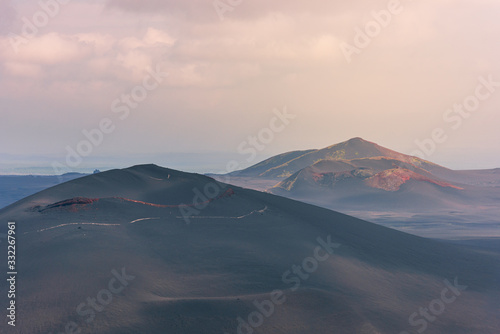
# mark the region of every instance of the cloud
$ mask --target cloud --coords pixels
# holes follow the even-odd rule
[[[90,33],[79,33],[71,35],[54,32],[38,35],[19,47],[17,54],[12,47],[10,38],[5,36],[0,39],[0,60],[7,75],[29,79],[39,78],[45,75],[49,80],[67,79],[85,81],[92,78],[97,79],[105,77],[118,79],[133,82],[142,78],[144,70],[148,67],[153,67],[154,63],[162,56],[166,48],[171,47],[176,41],[165,32],[150,27],[142,37],[126,37],[122,38],[108,34]],[[67,77],[63,79],[61,70],[67,71]],[[85,69],[80,71],[74,69]]]
[[[10,31],[10,30],[16,19],[17,13],[12,0],[3,0],[1,1],[0,2],[0,35],[7,35]]]
[[[242,0],[238,1],[226,0],[191,0],[187,1],[167,0],[145,0],[141,1],[129,0],[107,0],[107,8],[115,8],[136,13],[162,13],[167,16],[172,17],[182,17],[183,20],[199,22],[220,22],[221,20],[216,8],[215,4],[222,4],[221,8],[225,8],[224,13],[224,18],[230,20],[254,20],[268,15],[274,13],[280,13],[285,15],[310,14],[317,16],[331,16],[337,13],[360,10],[368,8],[376,8],[381,5],[385,5],[388,2],[383,0],[361,1],[328,1],[320,0],[300,1],[278,0],[273,1],[263,0]]]
[[[42,68],[38,65],[12,61],[13,62],[6,62],[3,64],[5,69],[9,76],[24,77],[32,79],[35,78],[40,77],[42,73]]]
[[[175,39],[166,32],[158,29],[152,28],[150,27],[147,31],[143,39],[143,40],[146,45],[164,45],[171,46],[175,43]]]
[[[32,114],[45,113],[31,126],[51,126],[62,119],[89,127],[109,111],[110,102],[142,81],[147,69],[160,64],[169,75],[158,89],[148,97],[134,122],[142,125],[123,125],[110,142],[108,150],[148,147],[152,150],[203,148],[219,146],[228,150],[267,121],[267,114],[273,108],[287,105],[297,113],[301,124],[286,131],[274,152],[291,149],[318,147],[360,135],[376,141],[385,136],[396,136],[394,143],[411,145],[416,136],[422,137],[440,121],[443,110],[469,93],[479,75],[492,73],[500,79],[499,52],[496,33],[500,27],[496,14],[500,6],[497,0],[485,0],[474,2],[441,0],[431,1],[402,1],[405,10],[394,18],[349,65],[344,58],[339,46],[343,42],[352,43],[358,27],[362,28],[373,18],[371,12],[386,9],[388,0],[323,1],[244,0],[224,14],[225,19],[221,21],[212,0],[113,0],[103,1],[84,0],[68,3],[55,18],[15,54],[6,35],[0,35],[0,97],[14,110],[30,110]],[[21,17],[28,17],[41,8],[36,3],[4,1],[0,5],[0,13],[10,13],[8,23],[20,32]],[[54,134],[63,145],[80,134],[81,129],[58,129]],[[18,138],[22,135],[5,128],[5,133]],[[209,130],[225,134],[220,138],[207,134]],[[3,142],[0,151],[16,150]],[[485,104],[485,118],[495,110]],[[50,148],[55,144],[47,139],[45,145]],[[500,125],[489,121],[486,128]],[[457,135],[457,141],[471,139]],[[141,127],[143,134],[133,135]],[[197,133],[194,141],[188,133]],[[17,150],[30,150],[25,145]],[[397,147],[386,140],[385,145]]]
[[[71,62],[75,63],[89,57],[93,52],[92,47],[86,43],[72,36],[67,36],[56,33],[49,33],[33,39],[24,46],[20,48],[20,52],[15,57],[19,60],[27,63],[31,63],[47,65],[51,65],[62,64]]]

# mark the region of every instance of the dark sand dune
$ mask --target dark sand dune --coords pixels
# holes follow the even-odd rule
[[[438,242],[406,234],[325,209],[269,194],[220,184],[207,177],[148,165],[106,172],[81,178],[38,193],[0,211],[0,221],[17,221],[19,286],[18,297],[18,324],[8,333],[72,333],[64,327],[84,333],[218,333],[414,333],[425,328],[425,333],[498,333],[500,329],[500,254],[486,249]],[[180,211],[179,204],[192,205],[196,193],[200,208],[187,224]],[[97,298],[96,306],[100,311],[92,310],[87,298]],[[209,198],[198,195],[212,189]],[[6,295],[6,287],[1,285],[0,294]],[[4,333],[6,324],[2,323],[0,332]],[[449,288],[456,283],[460,288]]]

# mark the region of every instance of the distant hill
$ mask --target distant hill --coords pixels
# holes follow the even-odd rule
[[[317,150],[296,151],[278,155],[241,171],[237,171],[229,174],[235,176],[246,176],[281,179],[287,178],[302,169],[315,164],[321,161],[345,161],[355,159],[382,157],[391,158],[429,171],[440,170],[446,170],[445,168],[419,158],[406,155],[396,152],[360,138],[354,138],[347,141]]]
[[[86,175],[87,174],[75,173],[68,173],[60,176],[45,176],[23,175],[20,176],[16,175],[7,175],[9,176],[0,175],[0,209],[28,196],[58,184],[62,182],[66,182]]]

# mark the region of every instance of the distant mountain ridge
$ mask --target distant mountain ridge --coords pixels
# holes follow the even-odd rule
[[[1,189],[0,194],[0,209],[35,193],[56,185],[60,183],[69,181],[87,175],[80,173],[67,173],[59,176],[26,175],[0,175],[0,185]]]
[[[294,151],[274,156],[244,170],[231,173],[231,175],[238,176],[246,176],[281,179],[289,177],[300,170],[324,160],[327,161],[346,161],[356,159],[382,157],[392,158],[411,165],[415,168],[421,168],[427,170],[444,169],[446,168],[437,165],[425,160],[396,152],[369,141],[356,137],[344,142],[340,143],[321,149],[316,150]]]

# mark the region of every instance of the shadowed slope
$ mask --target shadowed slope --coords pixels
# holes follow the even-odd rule
[[[22,280],[18,296],[20,321],[11,333],[62,333],[66,324],[73,321],[83,333],[237,333],[238,316],[248,322],[249,315],[258,310],[253,303],[271,299],[271,292],[278,289],[284,292],[284,300],[254,329],[254,333],[395,333],[416,328],[408,323],[409,316],[442,295],[446,279],[467,286],[436,320],[429,324],[426,333],[497,333],[499,328],[497,317],[499,306],[499,254],[480,252],[409,235],[328,210],[273,195],[221,184],[221,193],[231,188],[233,193],[209,202],[187,224],[176,207],[164,206],[186,203],[194,197],[193,189],[203,189],[214,181],[207,177],[150,166],[137,166],[132,168],[94,175],[51,188],[0,211],[0,221],[17,221],[18,251],[18,271]],[[90,313],[79,314],[76,309],[89,298],[103,298],[101,291],[109,288],[113,268],[134,277],[120,293],[114,294],[112,300],[90,320]],[[306,259],[314,257],[318,248],[323,259],[314,269],[295,274],[293,266],[308,266]],[[51,209],[40,212],[33,209],[37,204]],[[70,210],[72,205],[83,206],[78,210]],[[79,197],[99,199],[91,202]],[[7,293],[2,285],[0,295]],[[89,311],[88,305],[79,311]]]

